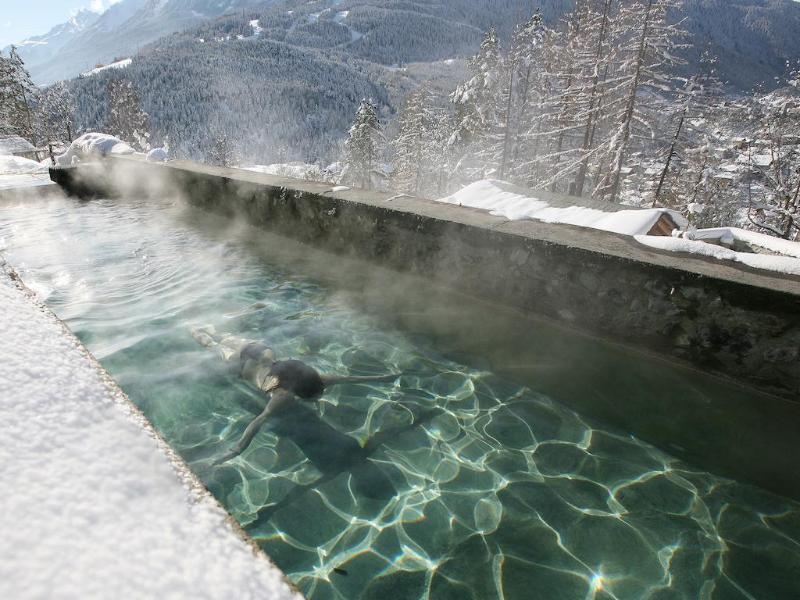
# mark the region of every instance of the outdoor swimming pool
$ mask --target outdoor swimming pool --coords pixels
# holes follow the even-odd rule
[[[89,203],[61,200],[2,207],[0,238],[6,259],[96,356],[213,493],[309,598],[688,598],[788,598],[800,596],[800,503],[697,469],[617,429],[608,428],[567,408],[572,382],[547,375],[543,364],[542,389],[497,374],[483,357],[441,344],[436,336],[393,327],[390,319],[363,307],[358,297],[375,291],[340,289],[302,269],[303,249],[268,233],[254,233],[186,208],[178,202],[98,201]],[[279,358],[299,358],[325,373],[365,375],[402,372],[397,382],[336,385],[318,403],[272,419],[241,456],[217,467],[212,462],[232,446],[264,401],[216,356],[192,340],[189,327],[202,324],[267,343]],[[529,334],[543,347],[583,343],[544,327]],[[331,271],[338,259],[309,254],[309,262],[330,261]],[[425,298],[423,286],[404,292]],[[640,386],[644,398],[656,391]]]

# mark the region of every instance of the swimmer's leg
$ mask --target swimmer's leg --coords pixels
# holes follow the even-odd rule
[[[252,344],[259,344],[253,340],[237,337],[230,334],[226,334],[218,335],[213,325],[205,325],[207,326],[193,327],[190,330],[192,337],[201,345],[207,348],[215,350],[225,362],[239,362],[241,357],[241,353],[243,349]]]
[[[190,333],[195,340],[201,345],[207,348],[212,348],[218,344],[220,337],[216,335],[216,331],[213,325],[205,325],[207,326],[191,327],[190,329]]]
[[[254,419],[250,423],[245,430],[241,438],[234,448],[213,462],[215,466],[234,458],[242,453],[249,445],[262,426],[271,414],[297,400],[295,396],[286,390],[281,389],[277,389],[273,391],[265,409]]]

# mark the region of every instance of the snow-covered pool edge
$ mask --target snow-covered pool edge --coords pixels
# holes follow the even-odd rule
[[[286,578],[212,496],[69,329],[23,283],[13,269],[0,256],[0,327],[4,340],[0,373],[0,416],[4,423],[4,443],[0,451],[0,486],[4,490],[0,524],[4,533],[4,551],[0,552],[0,596],[11,598],[167,597],[302,599]]]

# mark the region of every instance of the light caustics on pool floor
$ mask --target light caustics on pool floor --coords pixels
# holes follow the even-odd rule
[[[94,202],[86,204],[63,201],[2,208],[0,247],[25,280],[78,335],[212,491],[309,598],[544,598],[800,598],[800,504],[693,468],[636,439],[591,425],[554,399],[438,353],[431,341],[380,328],[380,322],[355,308],[344,294],[252,256],[229,231],[215,234],[193,227],[191,214],[176,204]],[[281,358],[297,357],[323,372],[345,374],[405,373],[395,384],[346,384],[329,389],[317,407],[272,421],[240,457],[217,467],[211,461],[232,446],[264,401],[188,335],[190,325],[213,323],[219,330],[266,341]]]

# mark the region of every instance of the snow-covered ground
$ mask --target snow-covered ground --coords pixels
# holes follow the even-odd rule
[[[40,163],[33,160],[12,155],[0,155],[0,173],[7,175],[15,175],[43,173],[47,172],[47,167]]]
[[[19,188],[49,185],[52,183],[49,178],[48,170],[46,164],[49,160],[44,163],[39,163],[35,161],[21,157],[5,155],[0,155],[0,191]]]
[[[580,206],[561,207],[553,206],[546,201],[524,195],[512,190],[502,182],[494,180],[482,180],[469,185],[450,196],[438,201],[447,203],[487,210],[491,214],[513,220],[537,220],[545,222],[574,225],[629,235],[635,235],[648,233],[664,213],[668,213],[678,225],[683,225],[687,222],[678,212],[665,209],[655,209],[607,211]]]
[[[81,77],[89,77],[107,70],[114,69],[123,69],[128,67],[132,62],[132,58],[126,58],[88,71],[81,73]]]
[[[3,424],[3,442],[0,446],[0,488],[2,492],[0,523],[3,538],[0,565],[0,597],[19,600],[38,598],[300,598],[286,583],[280,571],[238,535],[226,514],[186,471],[168,458],[170,452],[122,394],[64,326],[0,268],[0,356],[0,420]]]

